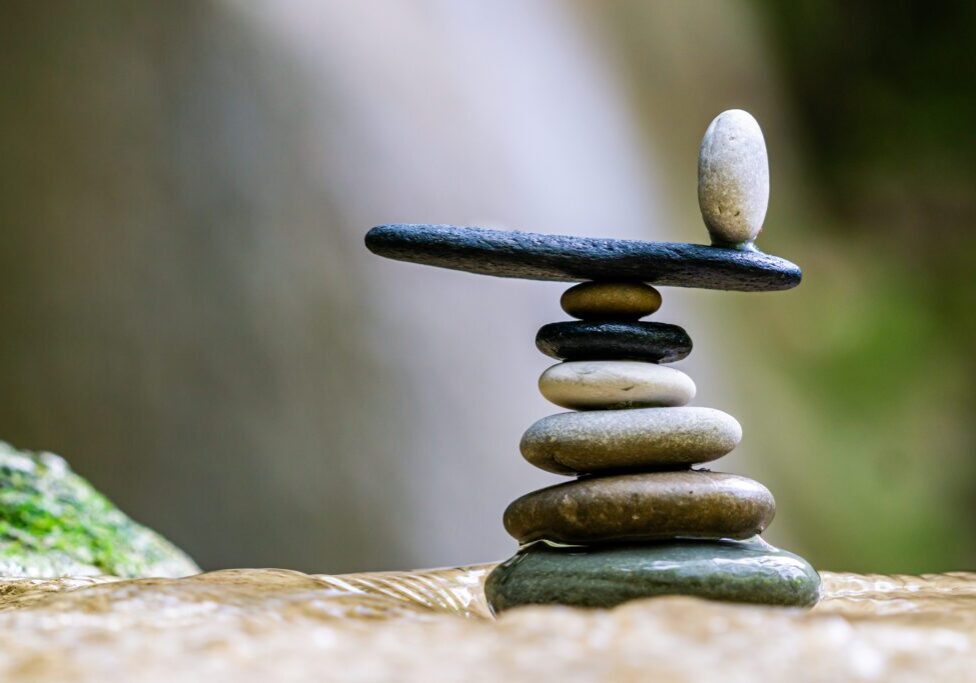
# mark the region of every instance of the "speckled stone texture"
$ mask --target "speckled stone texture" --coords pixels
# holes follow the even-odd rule
[[[692,341],[683,328],[672,324],[645,322],[601,322],[567,321],[543,325],[537,333],[536,346],[543,353],[559,360],[635,360],[659,363],[675,362],[688,356],[692,349]]]
[[[540,391],[545,398],[559,406],[575,410],[612,409],[647,407],[669,407],[686,405],[695,395],[696,387],[692,379],[681,371],[657,364],[632,361],[576,361],[556,364],[544,371],[538,382]]]
[[[612,607],[634,599],[665,595],[683,595],[723,601],[804,607],[815,604],[819,596],[820,576],[803,558],[774,547],[757,538],[746,541],[673,541],[635,546],[624,545],[593,548],[553,547],[543,543],[532,544],[496,568],[486,580],[485,590],[489,603],[497,613],[517,606],[557,604],[580,607]]]
[[[582,478],[529,493],[511,502],[504,514],[505,529],[520,543],[542,540],[568,544],[590,544],[690,538],[707,539],[745,539],[761,533],[772,520],[775,512],[775,502],[771,493],[756,481],[737,475],[704,471],[672,471]]]
[[[801,271],[796,265],[784,259],[758,252],[692,244],[578,237],[441,225],[390,224],[375,227],[366,234],[366,247],[374,253],[392,259],[486,275],[537,280],[570,281],[604,280],[645,282],[650,284],[737,291],[770,291],[790,289],[800,283]]]
[[[715,244],[724,245],[750,244],[759,234],[766,214],[769,196],[769,168],[764,138],[758,122],[747,112],[740,110],[728,110],[716,117],[708,127],[701,143],[698,167],[698,189],[699,203],[703,218]]]
[[[668,469],[714,460],[730,452],[742,440],[741,426],[733,417],[716,409],[701,407],[672,407],[559,413],[542,418],[525,431],[520,443],[521,452],[528,462],[544,470],[561,474],[571,474],[611,470]]]

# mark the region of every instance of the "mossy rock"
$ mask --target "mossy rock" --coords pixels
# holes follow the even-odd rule
[[[55,454],[18,451],[0,441],[0,576],[56,577],[60,576],[109,575],[130,578],[151,576],[176,577],[198,573],[200,569],[187,555],[153,531],[133,521],[71,469],[65,460]]]

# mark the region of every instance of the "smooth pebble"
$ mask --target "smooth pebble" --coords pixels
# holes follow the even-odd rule
[[[654,313],[660,308],[662,301],[659,291],[651,286],[640,283],[598,282],[584,282],[565,291],[561,296],[560,305],[567,314],[582,320],[635,320]]]
[[[544,371],[539,380],[539,389],[543,396],[556,405],[575,410],[610,409],[659,406],[683,406],[695,397],[696,387],[692,379],[686,374],[678,370],[652,363],[633,361],[572,361],[556,364]]]
[[[552,486],[523,495],[509,505],[504,514],[504,527],[520,543],[544,540],[567,544],[587,544],[659,540],[679,538],[720,539],[725,538],[744,539],[761,533],[773,519],[776,504],[771,493],[761,484],[746,477],[718,472],[686,470],[680,471],[626,474],[584,478]]]
[[[540,328],[536,337],[536,346],[542,352],[551,357],[563,360],[638,360],[659,363],[673,362],[684,358],[692,351],[692,341],[683,328],[673,324],[634,321],[629,322],[566,321],[547,324]]]
[[[767,209],[769,196],[769,169],[765,143],[759,123],[747,112],[740,110],[728,110],[716,117],[708,127],[701,143],[698,170],[698,195],[701,212],[714,244],[722,246],[736,246],[751,245],[761,230]]]
[[[565,474],[644,468],[672,468],[715,460],[733,450],[742,438],[741,425],[731,416],[716,409],[701,407],[661,407],[560,413],[543,418],[532,425],[523,435],[520,445],[521,454],[532,464],[546,471]]]
[[[554,547],[544,543],[535,543],[522,549],[513,557],[497,566],[486,579],[485,593],[495,613],[518,606],[552,604],[596,608],[609,608],[631,600],[663,595],[693,596],[705,599],[780,606],[809,607],[819,600],[821,580],[815,569],[801,557],[774,547],[757,537],[746,541],[675,541],[650,544],[594,547]]]

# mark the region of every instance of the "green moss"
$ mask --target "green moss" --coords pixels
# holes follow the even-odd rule
[[[0,575],[41,576],[104,574],[125,577],[158,576],[179,576],[197,573],[200,569],[184,553],[157,534],[130,519],[82,478],[73,472],[63,459],[53,454],[20,452],[0,441]]]

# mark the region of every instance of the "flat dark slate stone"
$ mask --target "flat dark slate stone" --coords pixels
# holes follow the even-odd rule
[[[545,354],[559,360],[633,360],[666,363],[680,360],[688,356],[692,349],[692,341],[683,328],[673,324],[645,322],[605,322],[565,321],[544,325],[536,334],[536,347]]]
[[[398,260],[500,277],[571,282],[595,280],[632,281],[662,285],[736,291],[770,291],[790,289],[800,283],[801,272],[798,266],[786,260],[759,252],[692,244],[565,236],[442,225],[391,224],[374,227],[365,237],[367,249],[379,255]]]
[[[744,541],[702,541],[678,540],[650,544],[592,547],[556,547],[543,543],[532,543],[495,568],[486,579],[485,590],[490,606],[497,613],[517,606],[555,604],[572,606],[610,608],[630,600],[665,595],[685,595],[720,601],[799,607],[813,606],[819,598],[820,577],[814,568],[801,557],[774,547],[757,538]]]

